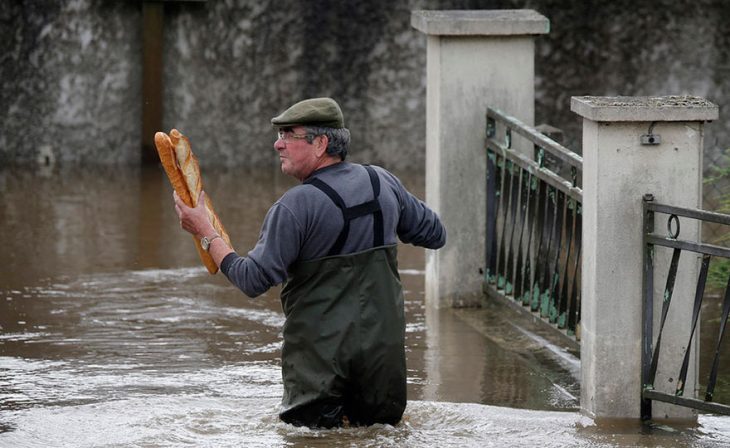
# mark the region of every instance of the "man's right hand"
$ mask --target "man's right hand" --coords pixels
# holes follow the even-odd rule
[[[190,233],[199,239],[205,236],[210,236],[216,233],[215,229],[210,220],[208,212],[205,206],[205,193],[201,191],[196,208],[188,207],[182,200],[176,192],[172,192],[175,206],[175,210],[179,218],[181,226],[184,230]]]

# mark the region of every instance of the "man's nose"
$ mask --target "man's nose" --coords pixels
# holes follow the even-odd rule
[[[285,143],[282,139],[278,138],[275,142],[274,144],[274,148],[278,151],[282,150],[286,147]]]

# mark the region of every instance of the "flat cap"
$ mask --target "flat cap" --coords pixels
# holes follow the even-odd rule
[[[293,105],[279,115],[271,119],[272,125],[276,127],[301,126],[308,125],[335,128],[344,128],[344,120],[342,112],[338,104],[333,99],[324,97],[325,98],[314,98],[301,101]]]

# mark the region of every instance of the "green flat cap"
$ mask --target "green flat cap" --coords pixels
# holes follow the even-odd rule
[[[332,98],[314,98],[301,101],[295,104],[279,115],[271,119],[272,125],[276,127],[301,126],[308,125],[335,128],[339,129],[344,127],[344,120],[342,112],[338,104]]]

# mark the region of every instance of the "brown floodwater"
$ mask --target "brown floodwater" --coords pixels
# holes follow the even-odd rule
[[[282,390],[279,359],[283,318],[276,288],[256,299],[246,298],[221,275],[210,276],[200,264],[190,236],[180,229],[172,205],[172,191],[160,168],[52,168],[0,168],[0,372],[0,447],[239,446],[614,446],[717,447],[730,445],[730,423],[728,418],[702,415],[696,428],[630,424],[601,426],[578,414],[580,362],[574,353],[523,317],[496,303],[477,310],[434,310],[424,306],[424,249],[401,246],[398,266],[405,289],[409,404],[400,425],[318,431],[297,428],[278,422],[277,413]],[[210,169],[203,172],[207,190],[239,253],[245,253],[255,244],[266,209],[295,182],[273,168],[260,170]],[[423,173],[398,173],[408,188],[423,198]]]

